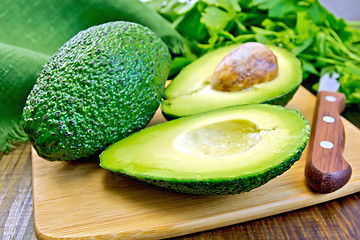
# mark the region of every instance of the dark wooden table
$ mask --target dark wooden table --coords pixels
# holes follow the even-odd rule
[[[207,239],[306,239],[360,239],[360,192],[352,195],[325,203],[303,209],[261,219],[204,232],[194,234],[180,237],[174,239],[194,240]],[[31,147],[29,143],[25,143],[20,145],[14,150],[8,154],[1,154],[0,157],[0,226],[2,239],[36,239],[33,227],[32,196],[32,181],[31,160],[30,151]],[[358,127],[360,126],[360,115],[358,107],[348,107],[342,115],[352,122]]]
[[[302,209],[261,219],[204,232],[194,234],[180,237],[174,239],[179,240],[222,239],[226,240],[237,239],[254,239],[258,240],[265,239],[337,239],[343,240],[350,239],[360,239],[360,192],[352,195],[325,203]],[[34,232],[32,204],[32,181],[31,160],[30,151],[31,147],[28,142],[19,146],[7,155],[0,153],[0,231],[0,239],[36,239]],[[328,0],[321,0],[321,2],[329,5],[336,15],[343,17],[349,16],[353,13],[348,19],[351,20],[359,20],[359,16],[357,6],[359,6],[358,0],[348,0],[344,1]],[[343,114],[343,116],[360,128],[360,110],[356,107],[348,107]],[[350,12],[346,5],[351,5],[356,5]]]

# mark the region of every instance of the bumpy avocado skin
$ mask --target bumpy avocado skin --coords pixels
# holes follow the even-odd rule
[[[300,159],[302,153],[305,148],[307,143],[302,144],[294,154],[294,155],[285,160],[280,164],[271,168],[266,171],[253,176],[248,176],[243,178],[223,180],[201,181],[191,181],[187,182],[171,181],[165,181],[154,179],[149,178],[139,179],[138,180],[147,182],[163,188],[170,189],[180,193],[209,196],[216,195],[232,195],[250,191],[257,188],[261,186],[280,175],[289,170],[294,163]]]
[[[265,104],[270,104],[275,105],[286,106],[294,96],[299,88],[301,86],[298,86],[289,92],[285,94],[268,100],[263,103]],[[162,111],[162,114],[166,120],[170,121],[171,120],[179,118],[179,116],[174,115],[166,113],[167,112]]]
[[[210,196],[217,195],[230,195],[239,194],[244,192],[248,192],[261,186],[290,169],[292,165],[300,159],[307,144],[307,139],[294,153],[293,155],[286,159],[278,165],[274,166],[263,172],[237,179],[225,179],[202,181],[186,180],[180,181],[176,179],[155,179],[147,177],[135,177],[122,172],[112,171],[114,172],[130,178],[145,182],[164,188],[176,191],[177,192],[186,194]]]
[[[286,106],[294,96],[299,88],[300,86],[300,85],[294,88],[294,89],[283,95],[279,96],[276,97],[268,100],[263,103],[270,104],[284,106]]]
[[[156,34],[144,26],[134,23],[118,21],[92,27],[79,33],[67,42],[55,53],[44,67],[27,99],[22,118],[23,126],[39,156],[51,161],[62,160],[73,160],[90,156],[101,151],[111,144],[143,128],[151,119],[159,106],[164,89],[166,80],[170,70],[171,58],[167,47]]]
[[[210,196],[217,195],[232,195],[247,192],[260,187],[276,177],[281,175],[291,168],[301,157],[309,139],[310,129],[308,122],[300,111],[293,109],[287,109],[297,115],[304,123],[304,128],[295,151],[290,155],[282,160],[279,164],[270,166],[265,170],[261,172],[254,172],[242,177],[232,178],[219,178],[200,179],[186,178],[182,179],[176,178],[158,178],[144,174],[142,175],[135,175],[129,174],[125,171],[120,170],[101,163],[104,161],[104,157],[100,156],[100,166],[118,174],[154,185],[163,188],[186,194]],[[281,106],[273,106],[281,109]],[[265,106],[269,104],[261,104]],[[255,105],[247,105],[250,106],[257,106]],[[199,116],[203,114],[196,114]],[[191,116],[195,117],[196,115]]]

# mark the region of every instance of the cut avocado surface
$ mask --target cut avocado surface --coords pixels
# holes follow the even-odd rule
[[[226,107],[246,104],[263,103],[277,104],[285,106],[291,99],[302,82],[302,74],[299,60],[293,54],[282,48],[270,45],[266,46],[277,56],[278,66],[278,74],[275,79],[267,82],[256,84],[249,88],[240,91],[232,92],[226,92],[215,90],[211,87],[210,80],[214,71],[223,58],[234,49],[240,45],[238,44],[220,48],[206,54],[183,69],[171,82],[165,91],[161,109],[164,114],[167,118],[176,118]]]
[[[231,107],[177,119],[156,125],[142,130],[108,147],[100,156],[100,166],[111,171],[135,178],[139,180],[184,193],[207,195],[217,195],[234,194],[249,191],[262,185],[289,169],[300,157],[307,143],[310,127],[300,112],[296,110],[290,110],[278,105],[259,104]]]

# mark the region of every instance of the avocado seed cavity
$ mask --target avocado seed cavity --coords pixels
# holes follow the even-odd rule
[[[199,127],[187,132],[183,133],[176,138],[174,145],[176,149],[186,154],[199,156],[228,157],[241,154],[247,151],[259,143],[261,139],[261,130],[257,125],[257,124],[249,120],[237,119],[238,120],[233,120],[217,122]]]
[[[240,45],[223,58],[215,70],[211,78],[211,85],[213,89],[220,91],[230,92],[242,90],[250,87],[256,84],[273,80],[278,75],[278,66],[277,59],[274,53],[263,44],[255,42],[249,42]]]

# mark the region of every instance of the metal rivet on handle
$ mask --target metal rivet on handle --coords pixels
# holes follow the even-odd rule
[[[322,118],[324,122],[329,123],[334,123],[335,122],[335,118],[334,118],[330,116],[323,116],[323,118]]]
[[[320,144],[321,147],[328,149],[332,149],[334,145],[333,144],[332,142],[326,141],[321,141]]]
[[[328,95],[328,96],[325,97],[325,99],[329,102],[335,102],[337,100],[336,97]]]

